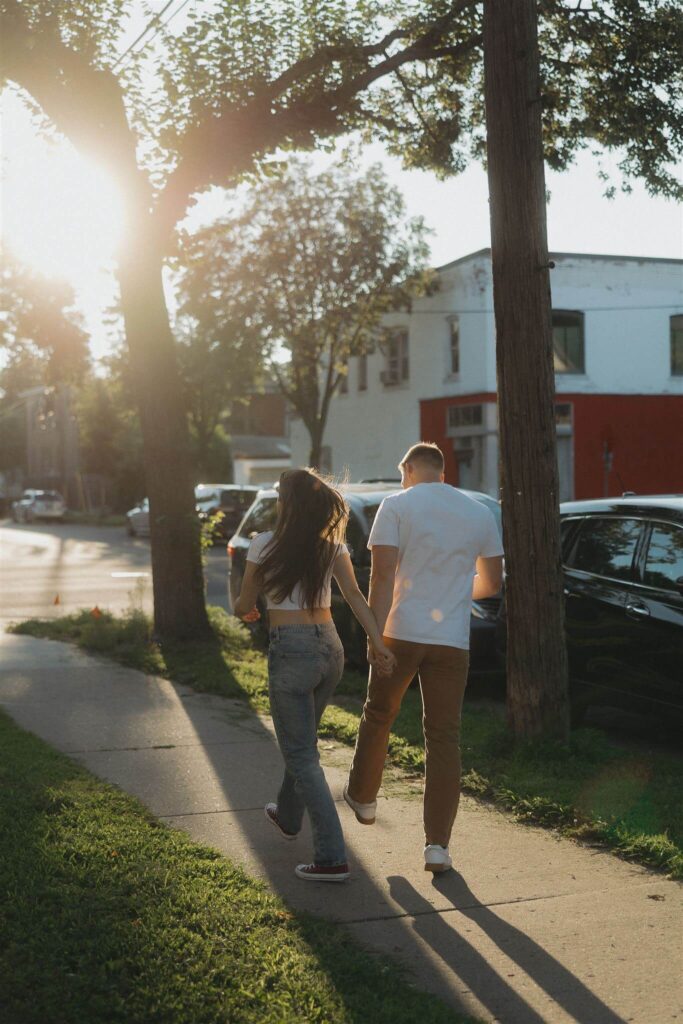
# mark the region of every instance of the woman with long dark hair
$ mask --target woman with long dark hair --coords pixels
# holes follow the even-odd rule
[[[271,711],[278,741],[285,763],[285,775],[276,802],[265,805],[266,817],[285,839],[295,839],[301,828],[304,810],[308,811],[313,834],[314,860],[295,869],[301,879],[341,882],[349,876],[343,833],[335,805],[320,764],[317,746],[317,727],[324,710],[342,676],[344,652],[331,617],[331,578],[336,580],[347,603],[363,627],[378,658],[380,670],[390,671],[395,659],[383,642],[375,618],[358,586],[344,537],[349,512],[341,494],[311,470],[293,470],[281,474],[278,496],[278,519],[274,530],[257,535],[250,544],[241,592],[234,606],[234,614],[249,621],[259,617],[255,605],[259,592],[265,596],[269,615],[270,641],[268,662]]]

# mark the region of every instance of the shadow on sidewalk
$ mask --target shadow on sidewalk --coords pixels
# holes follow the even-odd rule
[[[592,1024],[626,1024],[625,1020],[597,997],[576,976],[521,930],[508,923],[479,901],[460,874],[454,871],[434,879],[434,888],[452,903],[454,909],[478,928],[565,1012],[575,1020]],[[411,917],[414,930],[492,1013],[500,1021],[518,1021],[524,1024],[542,1024],[550,1018],[540,1016],[486,961],[453,927],[451,912],[444,920],[404,877],[393,876],[388,879],[392,897]]]

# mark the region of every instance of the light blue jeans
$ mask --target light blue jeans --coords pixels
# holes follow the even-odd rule
[[[343,672],[344,658],[343,647],[332,622],[318,625],[296,625],[278,626],[271,630],[268,662],[271,711],[278,741],[285,763],[285,775],[277,798],[278,818],[286,832],[297,833],[301,828],[304,810],[308,811],[312,829],[315,864],[328,866],[346,863],[345,843],[337,810],[320,763],[317,745],[317,728],[324,710],[336,688]]]

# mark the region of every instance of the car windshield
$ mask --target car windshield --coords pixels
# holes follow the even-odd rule
[[[195,491],[195,498],[197,502],[202,503],[214,502],[218,501],[218,496],[215,490],[207,490],[204,488],[197,487]]]
[[[38,496],[45,500],[56,501],[62,501],[61,496],[58,492],[54,491],[46,491]]]

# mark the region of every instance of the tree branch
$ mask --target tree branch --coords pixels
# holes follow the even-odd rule
[[[2,75],[30,94],[54,124],[80,151],[93,154],[100,160],[104,159],[108,168],[125,188],[137,191],[148,183],[138,169],[136,159],[136,139],[128,123],[120,83],[110,71],[95,68],[79,53],[66,46],[61,40],[56,23],[50,17],[41,22],[42,32],[31,28],[22,5],[13,0],[5,0],[0,18],[0,30],[3,37],[2,58]]]
[[[183,139],[183,156],[169,177],[157,204],[155,219],[159,238],[165,238],[185,213],[192,194],[211,184],[225,184],[231,179],[252,168],[256,158],[286,142],[304,145],[309,143],[313,133],[321,131],[331,133],[343,131],[342,117],[350,108],[355,98],[375,82],[414,61],[457,57],[465,55],[482,42],[479,34],[458,45],[447,47],[437,45],[461,12],[474,5],[478,0],[456,0],[445,14],[431,25],[410,45],[350,78],[336,88],[294,99],[288,106],[273,109],[272,90],[281,93],[290,75],[292,85],[301,80],[307,68],[318,70],[325,65],[324,54],[341,54],[342,48],[326,48],[298,63],[268,86],[244,107],[227,106],[223,112],[190,129]],[[401,34],[390,33],[372,47],[348,49],[348,59],[358,56],[367,58],[369,48],[382,53],[388,39],[401,38]]]

